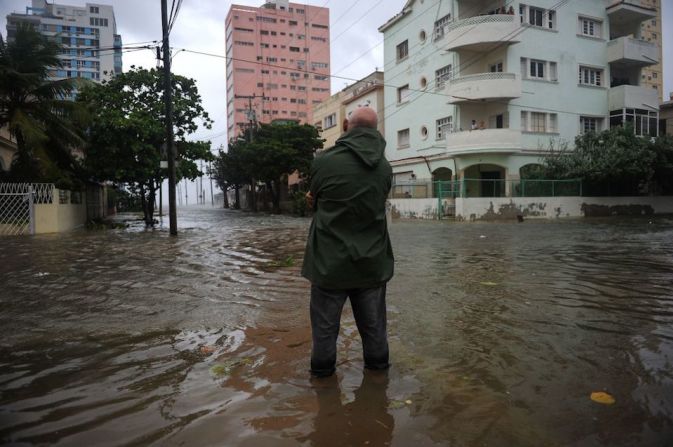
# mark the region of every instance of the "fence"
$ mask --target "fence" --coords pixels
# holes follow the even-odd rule
[[[460,180],[448,181],[414,180],[394,184],[391,190],[390,199],[419,199],[436,198],[440,200],[453,198],[522,197],[548,197],[581,196],[583,192],[582,181],[577,179],[567,180],[535,180],[473,179],[468,178]]]
[[[51,204],[54,199],[54,184],[4,183],[0,183],[0,235],[12,235],[35,234],[35,204]]]

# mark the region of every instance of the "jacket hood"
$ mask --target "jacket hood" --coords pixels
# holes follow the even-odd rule
[[[336,145],[348,148],[368,167],[375,168],[384,157],[386,142],[377,129],[359,127],[350,130],[336,141]]]

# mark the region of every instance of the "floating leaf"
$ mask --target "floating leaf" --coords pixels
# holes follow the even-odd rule
[[[613,396],[607,393],[603,392],[592,392],[590,397],[592,401],[606,405],[611,405],[615,403],[616,401]]]
[[[402,408],[406,406],[405,402],[400,400],[393,400],[389,403],[388,407],[389,409],[393,409],[393,410]]]
[[[272,261],[269,265],[269,266],[274,267],[290,267],[294,266],[295,262],[294,256],[290,255],[281,260],[276,261]]]
[[[217,376],[221,376],[229,374],[229,372],[231,368],[229,366],[221,364],[217,364],[210,368],[211,373],[212,373]]]

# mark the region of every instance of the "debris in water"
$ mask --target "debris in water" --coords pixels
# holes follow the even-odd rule
[[[611,405],[615,403],[616,401],[614,397],[609,394],[605,392],[592,392],[590,397],[592,401],[606,405]]]
[[[498,283],[487,281],[483,281],[485,282],[480,282],[481,285],[487,286],[491,286],[491,287],[499,285],[498,284]]]
[[[39,272],[34,275],[36,277],[42,277],[50,275],[50,273],[48,272]]]
[[[200,346],[199,351],[201,354],[208,355],[213,353],[214,351],[215,353],[215,347],[211,346]]]

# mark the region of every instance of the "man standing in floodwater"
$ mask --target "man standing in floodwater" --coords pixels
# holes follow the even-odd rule
[[[335,373],[336,357],[336,346],[342,310],[346,300],[350,298],[352,309],[362,341],[365,367],[369,369],[380,370],[389,368],[389,356],[386,322],[386,284],[393,275],[394,261],[386,220],[386,200],[391,187],[392,170],[384,155],[386,142],[377,130],[378,117],[375,111],[367,106],[355,110],[349,119],[346,133],[337,140],[335,145],[314,160],[311,169],[311,184],[307,198],[314,206],[314,216],[309,232],[302,271],[302,275],[311,281],[310,313],[312,332],[311,374],[316,377],[327,377]]]

